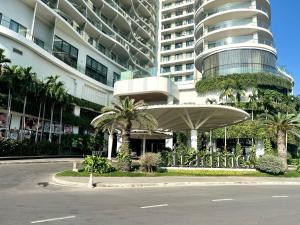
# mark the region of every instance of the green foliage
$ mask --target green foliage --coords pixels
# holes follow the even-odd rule
[[[241,138],[252,138],[263,139],[265,136],[265,129],[260,122],[261,121],[256,120],[252,121],[249,120],[242,123],[236,125],[228,126],[227,129],[227,137],[228,139]],[[218,128],[220,129],[213,130],[212,135],[213,133],[213,138],[217,139],[219,138],[220,139],[224,138],[225,134],[225,132],[224,128]]]
[[[74,96],[71,96],[70,94],[69,99],[70,97],[70,102],[73,104],[78,106],[82,108],[89,109],[93,110],[97,112],[100,112],[103,107],[103,106],[86,100],[78,98]]]
[[[235,151],[235,155],[236,157],[242,155],[242,147],[240,143],[237,143],[236,146]]]
[[[105,173],[109,173],[115,171],[115,170],[112,166],[107,160],[108,159],[96,156],[86,156],[83,162],[84,170],[90,173],[101,173],[99,174]]]
[[[300,172],[300,159],[298,159],[296,166],[296,170],[299,174]]]
[[[283,161],[278,157],[270,155],[265,155],[267,156],[263,156],[258,159],[256,165],[256,169],[262,172],[263,172],[274,175],[279,175],[284,173],[285,171],[285,167]]]
[[[1,139],[0,142],[0,157],[15,156],[28,156],[49,155],[58,155],[59,146],[58,145],[54,143],[50,143],[46,141],[43,141],[36,144],[31,140],[18,141],[9,139]]]
[[[227,86],[232,87],[236,83],[237,79],[243,87],[267,87],[272,88],[274,87],[288,90],[292,90],[293,84],[288,80],[284,78],[270,74],[262,73],[258,73],[256,74],[233,74],[225,76],[216,76],[212,78],[209,78],[198,81],[196,85],[196,88],[199,93],[205,93],[213,91],[223,91]]]
[[[162,161],[161,156],[159,153],[145,153],[147,154],[143,155],[140,161],[140,163],[142,171],[151,172],[151,173],[157,170],[157,169],[160,165]]]
[[[264,141],[264,155],[274,155],[275,152],[274,151],[272,147],[272,146],[271,142],[269,138],[265,138]]]
[[[118,170],[125,171],[130,171],[132,166],[132,161],[130,155],[131,150],[130,149],[128,143],[123,143],[120,148],[119,152],[117,156],[117,166]]]

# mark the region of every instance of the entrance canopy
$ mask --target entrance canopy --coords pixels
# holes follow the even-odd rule
[[[146,107],[146,111],[150,113],[157,119],[159,128],[164,130],[177,131],[191,130],[206,131],[227,126],[241,122],[249,118],[249,114],[242,110],[232,107],[217,105],[204,105],[184,104],[182,105],[155,105]]]

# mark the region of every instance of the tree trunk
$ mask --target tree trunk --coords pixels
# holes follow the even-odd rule
[[[280,157],[284,164],[286,171],[287,169],[287,151],[285,143],[285,132],[281,130],[278,130],[277,135],[277,140],[278,156]]]
[[[39,109],[38,118],[36,131],[35,138],[35,142],[36,144],[38,140],[38,136],[40,121],[41,112],[42,106],[42,102],[40,102]]]
[[[23,108],[22,117],[21,132],[21,141],[25,140],[24,139],[25,122],[25,116],[27,101],[27,95],[25,95],[24,99]]]
[[[41,142],[43,138],[44,129],[45,119],[45,114],[46,100],[44,102],[43,109],[42,124],[42,128],[40,140]]]
[[[52,129],[53,117],[55,104],[52,104],[51,109],[51,115],[50,124],[49,135],[49,139],[48,139],[51,144],[52,140]]]
[[[61,139],[63,130],[62,123],[63,108],[61,105],[60,118],[60,126],[59,141],[59,146],[61,143]]]
[[[7,114],[6,129],[6,137],[7,139],[10,138],[10,129],[11,113],[11,101],[12,97],[11,93],[11,89],[9,89],[8,95],[8,99]]]

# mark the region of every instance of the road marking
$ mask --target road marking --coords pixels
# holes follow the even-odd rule
[[[214,199],[216,200],[212,200],[212,202],[216,202],[227,201],[233,201],[235,199]]]
[[[61,217],[48,219],[36,221],[31,221],[31,224],[42,223],[54,221],[63,220],[75,218],[77,216],[67,216],[65,217]]]
[[[158,205],[154,205],[148,206],[139,207],[142,209],[152,208],[161,207],[165,207],[169,205],[167,204],[162,204]]]
[[[290,196],[272,196],[272,198],[288,198]]]

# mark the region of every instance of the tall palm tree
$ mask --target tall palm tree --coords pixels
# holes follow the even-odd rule
[[[63,84],[62,88],[60,88],[56,98],[58,103],[59,103],[60,107],[60,125],[59,140],[59,144],[61,144],[61,139],[63,131],[63,125],[62,121],[63,115],[63,110],[68,103],[69,101],[69,96],[67,92],[64,87],[64,84],[62,83]]]
[[[38,141],[38,135],[40,124],[41,113],[42,109],[42,107],[43,103],[45,107],[46,95],[46,86],[44,82],[38,81],[36,85],[35,94],[36,99],[39,105],[38,119],[37,124],[36,132],[35,137],[35,143],[39,142]]]
[[[241,101],[242,97],[244,97],[246,94],[246,89],[244,85],[241,82],[237,81],[236,82],[234,86],[235,97],[238,105]]]
[[[150,131],[155,129],[158,125],[156,119],[150,114],[145,111],[145,105],[144,101],[135,101],[134,99],[130,99],[127,97],[118,103],[111,106],[105,107],[101,110],[102,114],[94,119],[91,124],[96,124],[101,129],[113,120],[115,121],[116,125],[120,128],[122,136],[122,145],[130,145],[130,134],[133,124],[142,129]],[[131,151],[129,147],[126,151],[126,154],[130,155]]]
[[[49,142],[52,142],[52,135],[53,129],[52,131],[53,123],[53,116],[56,102],[62,102],[64,97],[65,90],[64,85],[65,84],[60,81],[58,81],[59,77],[57,76],[51,76],[47,78],[46,83],[47,88],[46,93],[49,98],[51,102],[51,111],[50,122],[49,139],[48,137]]]
[[[26,68],[21,68],[21,75],[20,79],[21,85],[21,92],[24,97],[23,104],[22,118],[21,131],[21,140],[23,140],[24,136],[25,122],[25,118],[27,102],[28,97],[29,93],[33,92],[33,91],[35,87],[37,78],[36,79],[36,75],[33,71],[32,73],[32,67],[28,67]]]
[[[0,74],[1,76],[3,72],[3,68],[7,65],[5,64],[11,63],[11,60],[7,58],[6,57],[4,53],[4,49],[0,49]]]
[[[21,71],[20,67],[16,66],[17,65],[13,65],[11,66],[6,66],[1,75],[1,81],[5,83],[8,90],[7,116],[6,131],[6,138],[9,138],[10,136],[9,128],[10,124],[11,116],[11,111],[12,99],[13,91],[16,90],[15,92],[19,91],[18,90],[17,84],[18,86],[18,80],[20,76]]]
[[[276,134],[277,138],[277,144],[278,154],[279,156],[282,160],[286,169],[287,169],[287,155],[286,142],[286,138],[287,132],[290,132],[295,135],[299,137],[300,137],[300,131],[299,133],[300,123],[300,117],[299,117],[294,114],[285,114],[279,113],[274,115],[270,114],[266,114],[262,116],[262,121],[266,126],[268,130],[273,132]]]
[[[224,88],[220,94],[220,97],[219,95],[220,100],[223,100],[225,97],[225,104],[227,104],[231,102],[231,103],[235,101],[234,91],[232,87],[228,86]]]

